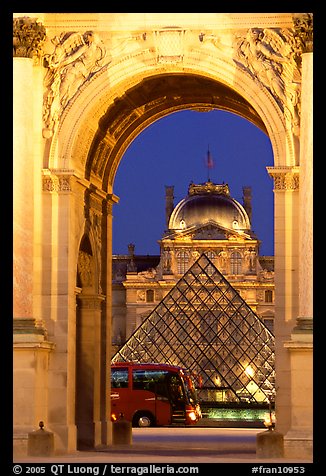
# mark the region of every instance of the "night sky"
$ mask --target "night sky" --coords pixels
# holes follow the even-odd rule
[[[157,242],[162,236],[165,229],[165,185],[174,185],[175,205],[186,196],[190,182],[203,183],[209,178],[214,183],[228,183],[231,195],[242,204],[242,186],[252,186],[252,229],[261,241],[260,255],[274,255],[273,230],[273,181],[266,171],[266,166],[273,166],[273,155],[270,141],[264,132],[245,119],[234,114],[218,110],[203,113],[187,110],[168,115],[147,127],[130,145],[124,155],[117,171],[113,191],[120,199],[119,203],[113,207],[113,254],[128,254],[128,243],[135,243],[135,254],[159,254],[159,246]],[[208,147],[215,166],[209,171],[205,163]]]

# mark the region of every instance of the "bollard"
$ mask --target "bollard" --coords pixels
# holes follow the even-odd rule
[[[282,458],[284,455],[284,447],[283,434],[280,433],[271,428],[267,430],[262,432],[261,432],[256,435],[256,456],[262,458]]]
[[[112,439],[113,445],[131,445],[132,443],[132,427],[131,422],[128,421],[124,419],[124,417],[123,413],[120,413],[117,421],[113,422],[112,427]]]
[[[50,456],[54,454],[54,433],[44,430],[44,425],[43,421],[40,421],[39,424],[40,429],[29,433],[28,436],[28,443],[27,454],[30,456]]]

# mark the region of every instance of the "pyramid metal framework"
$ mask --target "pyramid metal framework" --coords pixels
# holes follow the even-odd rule
[[[202,388],[211,392],[224,390],[229,399],[234,401],[261,402],[271,401],[275,386],[274,355],[274,336],[264,323],[218,270],[206,255],[202,254],[131,336],[117,353],[112,357],[112,363],[120,361],[149,362],[168,363],[186,368],[201,378]]]

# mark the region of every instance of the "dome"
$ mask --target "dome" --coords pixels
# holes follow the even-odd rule
[[[210,222],[214,222],[226,229],[233,230],[250,230],[250,220],[243,206],[230,196],[229,188],[227,184],[218,185],[209,181],[200,185],[190,184],[187,197],[178,203],[170,216],[169,225],[169,230],[178,230],[187,229],[193,226],[201,226]]]

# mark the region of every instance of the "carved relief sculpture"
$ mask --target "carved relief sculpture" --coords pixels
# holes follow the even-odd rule
[[[78,270],[80,275],[82,286],[88,286],[86,287],[92,286],[93,282],[92,263],[92,256],[87,253],[83,251],[79,251],[78,262]]]
[[[265,29],[253,28],[248,30],[246,36],[237,40],[237,44],[235,50],[236,55],[234,59],[237,64],[243,68],[265,88],[271,93],[283,111],[286,118],[294,124],[292,132],[297,136],[299,133],[299,124],[300,110],[299,112],[301,76],[297,61],[297,57],[299,52],[293,31],[286,29]]]
[[[84,82],[101,69],[104,65],[103,61],[106,55],[106,50],[102,41],[95,33],[88,31],[83,34],[77,33],[62,33],[59,37],[55,37],[51,40],[55,47],[54,52],[45,56],[45,63],[48,68],[44,81],[46,90],[44,97],[43,108],[43,118],[48,136],[49,135],[60,116],[63,110]]]
[[[249,74],[258,85],[272,95],[284,117],[290,132],[293,152],[297,155],[299,150],[300,118],[301,76],[300,60],[301,48],[296,38],[294,30],[274,28],[273,29],[249,28],[245,34],[235,35],[232,44],[224,44],[222,39],[216,35],[208,35],[202,34],[199,38],[201,42],[209,42],[215,46],[224,57],[232,57],[237,66]]]

